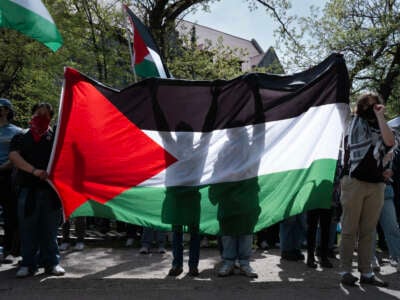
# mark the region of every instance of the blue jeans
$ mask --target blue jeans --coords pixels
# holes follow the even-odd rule
[[[384,197],[384,205],[383,205],[379,221],[380,224],[384,233],[390,256],[395,259],[400,259],[400,231],[398,221],[397,223],[396,211],[394,203],[394,193],[393,189],[391,185],[386,185]],[[373,252],[375,255],[376,243],[376,239],[375,237],[373,247]]]
[[[58,227],[61,223],[62,219],[62,213],[60,208],[55,208],[54,202],[59,200],[54,198],[54,193],[48,188],[36,188],[30,193],[30,188],[21,188],[18,197],[18,211],[19,227],[21,239],[21,251],[22,259],[21,266],[29,267],[31,270],[35,270],[39,264],[44,267],[52,267],[58,264],[60,258],[57,240],[57,233]],[[27,201],[34,201],[34,209],[27,215],[26,213]]]
[[[200,252],[200,242],[199,225],[189,225],[190,240],[189,247],[189,260],[188,264],[190,268],[198,267]],[[183,267],[183,225],[173,225],[173,258],[172,267]]]
[[[144,227],[143,230],[142,234],[141,241],[142,246],[150,248],[154,240],[155,241],[157,242],[158,247],[163,247],[165,246],[166,238],[166,233],[163,231],[156,230],[148,227]]]
[[[223,236],[221,237],[223,249],[222,257],[224,261],[224,264],[229,264],[227,265],[233,266],[236,260],[238,260],[241,266],[249,266],[249,261],[252,253],[253,233],[248,235],[230,236]]]
[[[301,248],[302,242],[305,240],[306,230],[305,214],[304,213],[289,217],[280,223],[280,242],[281,252],[290,252],[302,249]]]

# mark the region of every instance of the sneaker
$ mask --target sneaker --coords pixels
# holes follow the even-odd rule
[[[232,265],[224,263],[220,269],[219,268],[218,275],[220,277],[225,277],[233,274],[234,269],[234,265]]]
[[[148,254],[149,252],[149,248],[145,246],[142,246],[139,251],[140,254]]]
[[[354,276],[350,273],[344,273],[346,274],[342,275],[341,282],[344,285],[351,286],[355,286],[355,284],[358,280],[358,278]]]
[[[65,251],[69,249],[70,245],[71,244],[67,242],[63,242],[59,247],[60,252],[61,251]]]
[[[189,276],[195,277],[199,275],[199,272],[197,267],[189,267]]]
[[[58,264],[54,266],[49,268],[45,268],[45,273],[49,275],[59,276],[63,276],[65,273],[65,269]]]
[[[80,251],[84,250],[85,246],[83,242],[80,242],[76,243],[76,244],[74,248],[76,251]]]
[[[364,276],[361,276],[360,281],[361,284],[367,284],[376,286],[381,287],[387,287],[388,285],[388,283],[375,276],[368,277]]]
[[[394,267],[398,267],[397,268],[399,267],[399,263],[398,259],[391,257],[389,260],[390,265]]]
[[[268,243],[266,241],[262,241],[260,244],[260,248],[263,250],[269,249],[268,248]]]
[[[164,247],[160,246],[159,248],[158,246],[158,253],[161,254],[165,254],[166,253],[166,249]]]
[[[375,272],[379,272],[381,269],[379,262],[376,256],[375,255],[372,259],[371,263],[372,269]]]
[[[16,274],[16,277],[19,278],[24,278],[29,276],[32,275],[32,272],[30,272],[29,267],[23,266],[21,266],[18,270]]]
[[[129,247],[133,246],[134,240],[133,238],[128,238],[126,241],[125,246],[128,247]]]
[[[240,268],[240,273],[246,276],[246,277],[253,278],[257,278],[258,276],[258,274],[254,271],[250,265],[242,265]]]
[[[183,272],[183,268],[181,267],[173,266],[169,271],[168,276],[174,276],[174,277],[178,276]]]

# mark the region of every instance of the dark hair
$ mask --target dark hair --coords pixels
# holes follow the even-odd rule
[[[370,92],[369,92],[361,95],[358,99],[356,105],[356,113],[362,111],[363,107],[368,106],[369,99],[372,99],[376,101],[378,105],[383,103],[382,99],[378,94]]]
[[[47,109],[49,111],[51,119],[54,115],[54,111],[53,108],[51,104],[46,102],[41,102],[43,103],[38,103],[33,106],[31,112],[32,115],[39,109],[43,107]]]

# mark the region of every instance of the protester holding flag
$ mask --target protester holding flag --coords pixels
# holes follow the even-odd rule
[[[49,162],[53,144],[54,134],[49,125],[54,113],[51,105],[47,103],[42,103],[32,106],[32,118],[30,122],[30,128],[26,133],[17,135],[11,141],[9,158],[18,169],[17,182],[19,187],[18,200],[18,213],[20,228],[22,262],[16,276],[22,278],[34,274],[39,266],[44,266],[46,274],[55,275],[64,275],[65,271],[59,264],[59,250],[57,242],[57,230],[62,221],[61,205],[56,193],[46,180],[48,175],[46,169]]]
[[[210,200],[214,205],[218,205],[218,219],[220,227],[222,246],[222,253],[223,263],[218,272],[218,276],[224,277],[232,274],[236,260],[240,263],[240,272],[246,276],[252,278],[258,277],[257,273],[251,268],[249,261],[252,253],[253,235],[254,229],[261,211],[258,194],[260,190],[257,177],[252,175],[251,178],[239,183],[234,181],[225,183],[225,186],[211,187],[209,191],[209,196]],[[218,172],[227,164],[227,160],[234,160],[232,163],[234,168],[238,173],[243,172],[241,167],[248,161],[251,156],[253,159],[260,150],[261,152],[265,145],[265,127],[263,124],[254,128],[251,135],[247,131],[240,120],[235,120],[228,126],[237,130],[228,133],[226,140],[214,166],[214,172]],[[249,90],[252,91],[252,96],[254,103],[254,114],[258,122],[264,121],[264,110],[258,87],[249,80],[247,82]],[[246,171],[257,173],[260,161],[255,159],[251,169]],[[240,192],[240,189],[246,190],[246,193]]]
[[[0,204],[3,208],[4,222],[4,259],[14,250],[16,240],[18,235],[17,222],[17,212],[15,194],[13,190],[11,177],[13,164],[8,160],[9,145],[13,136],[22,132],[22,129],[10,123],[13,118],[14,114],[11,102],[8,99],[0,98],[0,189],[1,193],[0,200]]]
[[[374,231],[376,227],[384,200],[384,169],[388,162],[385,158],[385,154],[395,145],[395,139],[393,133],[386,123],[384,115],[385,109],[378,95],[371,93],[362,94],[357,103],[356,114],[352,120],[345,141],[344,170],[345,175],[341,182],[341,202],[343,207],[342,232],[340,251],[341,266],[343,269],[341,282],[346,285],[353,286],[358,278],[352,275],[352,258],[354,247],[358,241],[358,267],[361,273],[360,283],[381,286],[387,286],[387,283],[376,277],[371,269],[371,251]]]

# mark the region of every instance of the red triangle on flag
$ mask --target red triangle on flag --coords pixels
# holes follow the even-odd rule
[[[50,173],[50,178],[62,199],[65,213],[67,217],[77,208],[89,199],[99,202],[104,203],[125,191],[156,175],[178,160],[150,138],[134,124],[120,111],[86,78],[74,69],[67,68],[65,72],[65,85],[58,132]]]

